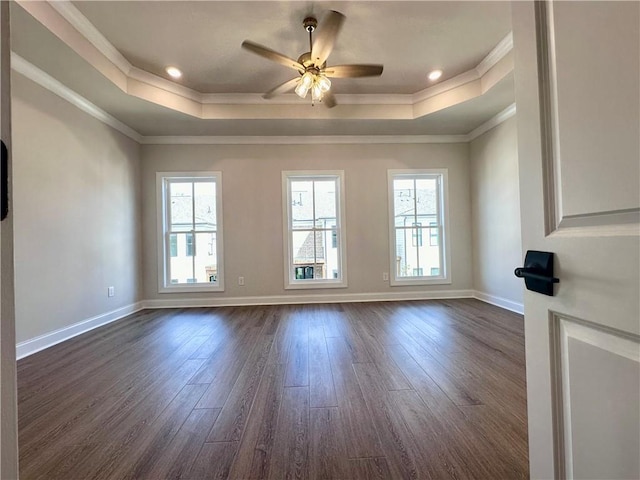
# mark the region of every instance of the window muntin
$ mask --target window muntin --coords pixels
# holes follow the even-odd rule
[[[343,172],[283,172],[283,204],[285,244],[285,288],[310,288],[341,287],[346,286],[346,274],[344,266],[345,250],[344,232]]]
[[[444,247],[446,238],[446,170],[389,170],[389,193],[391,260],[391,285],[445,283],[450,283],[447,265],[447,253]]]
[[[159,291],[164,292],[187,290],[192,291],[214,291],[223,289],[222,272],[221,177],[220,172],[184,173],[158,173],[159,236],[160,240],[159,257]]]

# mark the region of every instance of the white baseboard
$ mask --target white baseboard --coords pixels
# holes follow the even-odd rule
[[[200,307],[232,306],[269,305],[319,303],[340,303],[415,300],[464,298],[472,298],[474,293],[472,290],[449,290],[445,291],[390,292],[380,293],[337,294],[333,293],[323,294],[267,296],[243,297],[195,298],[172,298],[147,300],[142,302],[145,308],[177,308]]]
[[[82,321],[19,343],[16,345],[16,354],[18,360],[71,338],[112,322],[143,309],[144,307],[142,302],[138,302],[120,308]]]
[[[478,291],[473,291],[473,297],[484,302],[506,309],[519,314],[524,314],[524,307],[522,303],[518,303],[504,298]]]

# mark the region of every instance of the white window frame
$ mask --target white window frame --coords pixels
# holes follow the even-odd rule
[[[448,207],[449,203],[448,188],[448,169],[389,169],[388,174],[388,205],[389,227],[390,263],[390,286],[428,285],[451,284],[450,266],[451,264],[449,242],[449,216]],[[439,189],[437,209],[440,223],[439,228],[438,246],[440,254],[440,274],[436,276],[406,277],[398,277],[396,265],[397,254],[396,249],[396,230],[394,218],[394,180],[398,178],[412,179],[423,178],[438,178]],[[430,235],[423,236],[423,243],[429,241]]]
[[[203,292],[224,292],[223,218],[222,211],[222,173],[218,171],[210,171],[206,172],[156,172],[157,240],[158,262],[158,293]],[[183,284],[172,284],[169,275],[170,249],[169,212],[167,205],[167,185],[171,180],[196,181],[206,178],[213,180],[216,184],[216,226],[217,280],[215,284],[205,283]]]
[[[283,218],[284,260],[284,289],[290,289],[347,288],[346,237],[346,223],[344,193],[344,170],[333,170],[331,171],[282,171],[282,180]],[[292,241],[291,194],[291,180],[295,181],[330,180],[336,180],[336,197],[337,203],[336,214],[337,236],[339,240],[338,257],[339,270],[342,275],[336,279],[331,278],[323,279],[308,279],[302,280],[294,278],[293,267]]]

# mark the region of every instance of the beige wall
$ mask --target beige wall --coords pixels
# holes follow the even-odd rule
[[[120,133],[82,112],[67,102],[18,74],[13,73],[13,147],[14,169],[16,321],[18,343],[131,304],[141,300],[140,252],[139,145]],[[107,286],[115,286],[115,297],[107,298]]]
[[[469,192],[468,144],[368,145],[254,145],[233,146],[211,145],[142,145],[142,158],[144,299],[176,300],[186,298],[212,298],[323,294],[329,295],[472,289],[471,258],[471,218]],[[223,171],[224,251],[226,291],[222,293],[159,294],[157,276],[156,171],[204,171]],[[348,289],[290,291],[283,288],[283,248],[281,171],[286,170],[324,170],[345,170]],[[451,235],[452,285],[392,287],[382,280],[382,272],[390,272],[387,193],[387,168],[449,168],[449,186]],[[245,276],[245,287],[238,286],[238,276]]]
[[[513,117],[487,132],[470,143],[471,195],[473,234],[473,282],[475,291],[522,305],[523,299],[523,281],[514,276],[513,272],[515,268],[522,265],[523,259],[521,241],[516,119]]]

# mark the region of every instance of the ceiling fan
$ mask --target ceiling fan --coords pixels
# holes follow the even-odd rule
[[[295,60],[268,48],[247,40],[242,43],[242,47],[267,59],[298,71],[298,76],[281,84],[264,94],[263,98],[268,99],[293,89],[298,96],[305,98],[311,92],[312,105],[316,102],[321,102],[330,109],[336,105],[336,99],[330,91],[331,83],[329,78],[346,78],[380,76],[383,70],[383,65],[368,64],[327,66],[326,61],[332,50],[337,37],[346,18],[343,14],[336,11],[329,11],[324,19],[314,43],[312,36],[318,25],[317,19],[313,17],[304,18],[303,25],[309,36],[310,51],[302,54]]]

